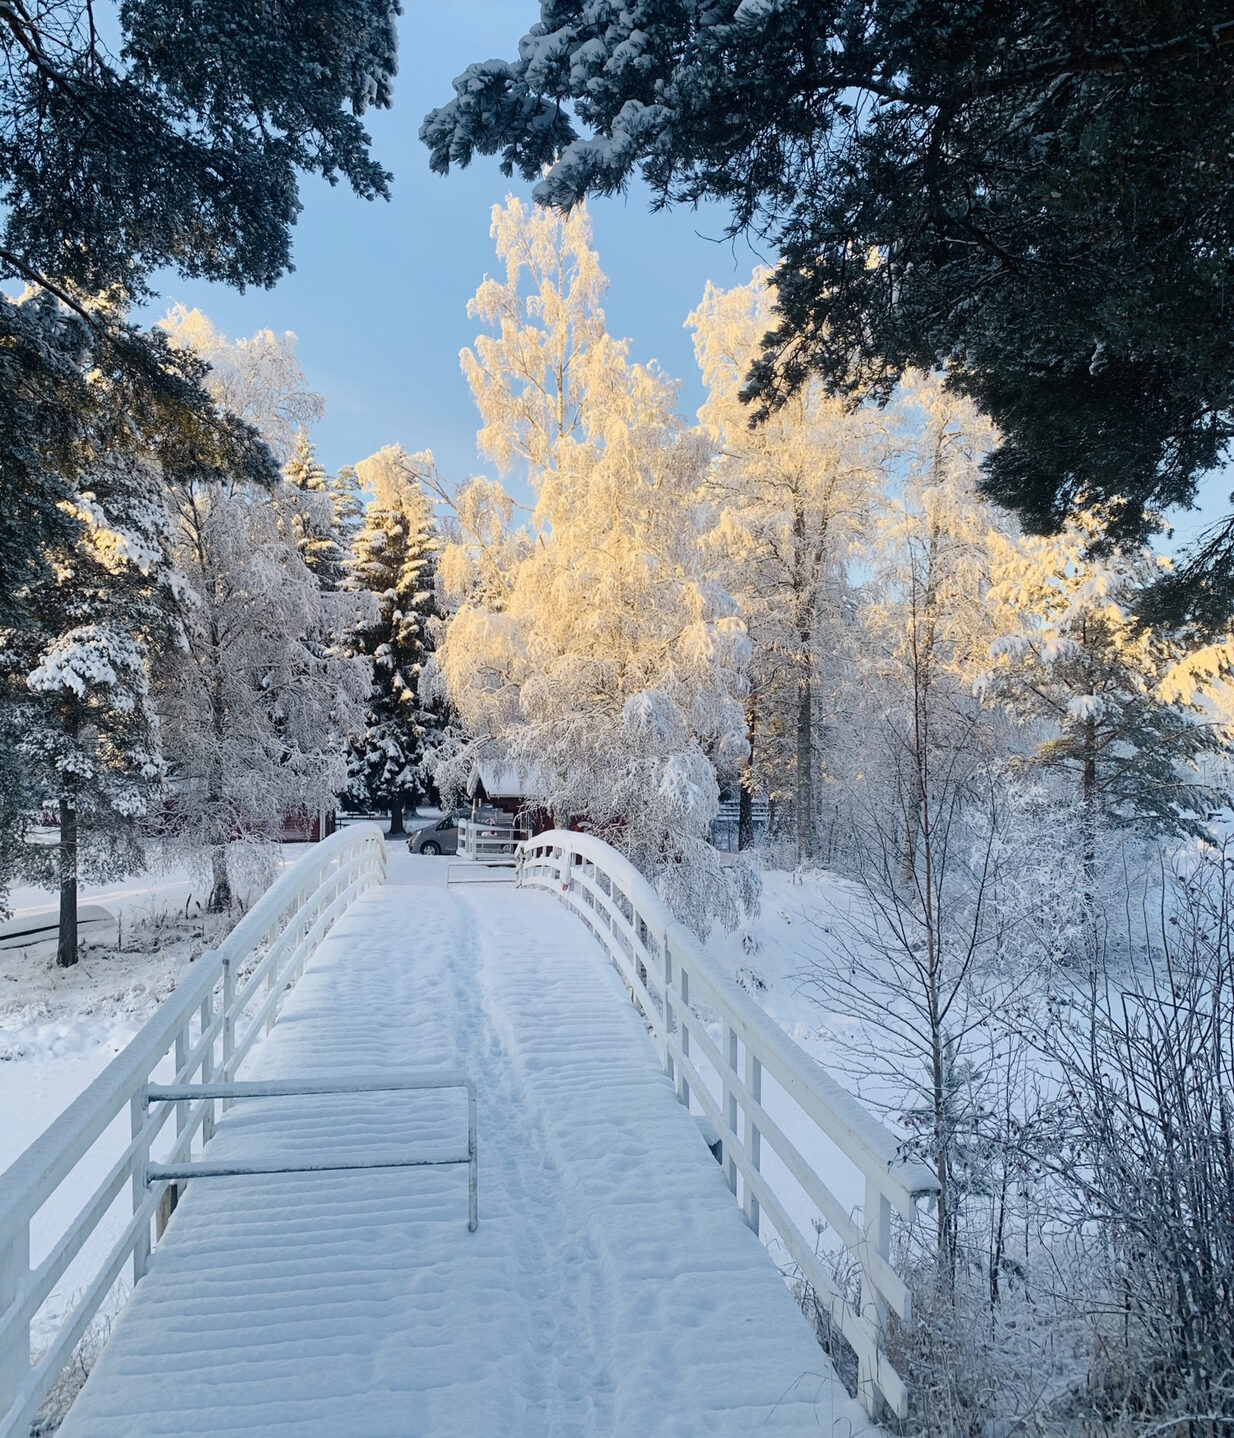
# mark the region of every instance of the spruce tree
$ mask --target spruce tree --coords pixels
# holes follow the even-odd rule
[[[1174,691],[1167,681],[1186,656],[1188,635],[1165,627],[1143,628],[1134,617],[1139,598],[1163,570],[1148,552],[1107,560],[1091,557],[1105,530],[1100,516],[1092,511],[1082,514],[1057,537],[997,541],[988,603],[1004,616],[1004,634],[991,646],[992,666],[979,685],[986,697],[1045,728],[1045,736],[1035,750],[1035,763],[1068,776],[1083,807],[1083,871],[1091,879],[1100,830],[1132,827],[1146,834],[1206,836],[1206,812],[1226,799],[1193,779],[1200,757],[1224,748],[1216,725],[1207,722],[1197,698]]]
[[[354,648],[373,663],[373,687],[362,733],[352,738],[349,762],[349,793],[357,802],[390,811],[390,835],[404,834],[404,813],[430,789],[427,761],[442,728],[442,715],[423,692],[424,663],[431,646],[430,621],[439,615],[434,594],[437,541],[432,506],[419,486],[399,473],[401,450],[388,448],[361,467],[376,491],[351,547],[351,582],[375,598],[373,617],[357,629]]]
[[[283,467],[283,477],[289,487],[289,499],[294,506],[293,528],[295,542],[303,560],[323,590],[334,591],[342,587],[346,574],[346,543],[340,531],[337,508],[330,478],[316,456],[315,448],[306,431],[302,428],[297,435],[291,455]]]

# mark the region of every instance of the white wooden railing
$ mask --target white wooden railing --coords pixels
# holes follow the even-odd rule
[[[133,1282],[142,1278],[151,1249],[153,1225],[160,1231],[175,1193],[172,1179],[150,1163],[152,1145],[159,1144],[165,1169],[187,1164],[213,1133],[216,1097],[147,1102],[147,1086],[170,1055],[174,1085],[227,1085],[263,1030],[271,1027],[283,996],[334,923],[364,890],[385,880],[385,842],[377,824],[347,827],[314,847],[276,881],[218,947],[203,954],[174,993],[102,1074],[0,1177],[0,1438],[27,1438],[34,1416],[131,1259]],[[130,1117],[130,1140],[88,1200],[37,1264],[31,1265],[30,1222],[108,1129],[126,1110]],[[131,1214],[118,1238],[85,1276],[73,1274],[85,1286],[43,1353],[31,1355],[30,1323],[126,1189],[131,1193]],[[174,1114],[174,1137],[164,1131]]]
[[[690,931],[673,919],[649,883],[614,849],[591,835],[553,830],[519,845],[518,883],[552,891],[591,928],[617,967],[642,1014],[680,1101],[708,1118],[721,1138],[724,1176],[756,1234],[769,1225],[858,1358],[858,1396],[873,1415],[884,1398],[898,1419],[907,1416],[908,1392],[883,1351],[883,1332],[889,1308],[906,1320],[910,1317],[910,1293],[890,1259],[891,1209],[911,1220],[917,1198],[938,1193],[937,1177],[923,1164],[901,1160],[897,1138],[807,1055],[705,952]],[[860,1264],[860,1298],[853,1304],[840,1292],[818,1251],[817,1237],[828,1228]],[[862,1193],[859,1218],[835,1191],[846,1187]]]

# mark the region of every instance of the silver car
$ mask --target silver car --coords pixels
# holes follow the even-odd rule
[[[409,853],[435,856],[444,854],[453,855],[457,853],[459,819],[468,817],[467,811],[456,811],[438,821],[429,823],[415,833],[408,841]]]

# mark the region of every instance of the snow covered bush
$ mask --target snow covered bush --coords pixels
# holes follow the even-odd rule
[[[1113,966],[1098,952],[1087,983],[1059,1013],[1042,1047],[1063,1074],[1058,1145],[1048,1158],[1072,1226],[1097,1232],[1089,1288],[1078,1297],[1092,1326],[1089,1381],[1081,1399],[1112,1431],[1223,1434],[1234,1428],[1234,944],[1229,923],[1234,904],[1234,853],[1226,846],[1209,852],[1168,885],[1158,926],[1136,964]]]

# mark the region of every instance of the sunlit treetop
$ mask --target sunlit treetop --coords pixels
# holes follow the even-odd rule
[[[489,153],[537,184],[537,199],[567,209],[585,194],[618,192],[641,172],[659,205],[717,199],[731,206],[733,230],[752,229],[779,248],[778,323],[747,386],[753,414],[777,406],[813,373],[842,396],[887,398],[905,369],[940,367],[996,421],[1003,442],[986,463],[984,487],[1035,529],[1051,530],[1084,503],[1105,502],[1115,540],[1138,541],[1155,526],[1154,512],[1192,502],[1199,477],[1222,461],[1234,430],[1234,333],[1226,308],[1234,277],[1234,69],[1234,11],[1226,0],[1039,0],[545,0],[515,59],[473,64],[455,82],[455,99],[428,115],[421,132],[439,172]],[[1234,604],[1234,520],[1165,595],[1174,609],[1217,623]]]

